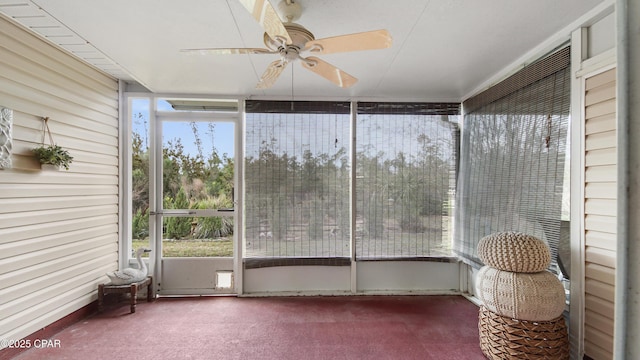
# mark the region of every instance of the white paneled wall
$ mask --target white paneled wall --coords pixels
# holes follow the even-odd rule
[[[0,170],[0,339],[20,339],[97,300],[97,285],[108,279],[103,274],[118,267],[118,155],[118,81],[85,64],[63,51],[17,26],[12,21],[0,15],[0,107],[13,109],[13,169]],[[42,141],[42,117],[50,117],[49,124],[55,143],[69,150],[74,159],[69,171],[42,171],[30,151]]]
[[[585,251],[585,354],[595,359],[613,359],[614,300],[615,282],[617,201],[616,100],[615,68],[585,79],[585,207],[585,231],[584,235]]]

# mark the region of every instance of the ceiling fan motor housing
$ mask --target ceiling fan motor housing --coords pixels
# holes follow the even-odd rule
[[[264,34],[264,42],[267,47],[274,50],[280,50],[285,49],[291,47],[295,47],[299,50],[305,48],[305,44],[309,41],[315,40],[314,35],[308,30],[301,25],[294,23],[284,23],[283,25],[287,31],[292,41],[290,44],[284,44],[284,45],[280,42],[269,37],[267,33]]]

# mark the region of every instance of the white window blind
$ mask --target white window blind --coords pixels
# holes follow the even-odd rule
[[[349,202],[350,166],[350,103],[322,102],[246,101],[245,199],[246,223],[245,258],[350,258],[350,206]]]
[[[350,102],[295,102],[254,100],[246,102],[245,203],[245,267],[296,265],[349,265],[353,246],[356,246],[356,260],[416,259],[451,255],[451,230],[457,159],[459,104],[389,103],[357,103],[355,139],[357,153],[355,179],[351,167],[351,153],[352,143]],[[357,203],[351,204],[351,181],[355,183]],[[352,210],[357,214],[352,224]],[[354,228],[355,239],[350,238]]]
[[[499,231],[518,231],[539,237],[550,245],[555,263],[560,238],[566,238],[561,216],[567,147],[567,133],[569,122],[570,88],[569,72],[570,48],[565,48],[525,68],[502,82],[464,103],[464,121],[461,144],[461,172],[459,177],[456,237],[454,251],[473,266],[482,266],[476,251],[478,241],[484,236]]]
[[[456,173],[458,128],[452,121],[458,122],[459,104],[366,103],[358,103],[356,133],[357,140],[356,177],[356,260],[373,260],[451,256],[451,232],[453,224],[452,212],[455,193],[455,177]]]

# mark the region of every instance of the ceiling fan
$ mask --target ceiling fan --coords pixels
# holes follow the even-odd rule
[[[340,69],[314,56],[302,56],[301,53],[321,54],[390,48],[392,39],[388,31],[384,29],[338,36],[321,39],[315,39],[314,35],[301,25],[294,22],[301,16],[301,6],[293,0],[282,0],[278,7],[286,21],[282,22],[274,8],[268,0],[239,0],[243,5],[265,30],[264,37],[265,48],[221,48],[183,49],[184,52],[207,54],[279,54],[280,58],[269,65],[256,87],[260,89],[270,88],[276,81],[287,65],[291,62],[299,60],[303,67],[321,76],[342,88],[350,87],[357,82],[356,78]]]

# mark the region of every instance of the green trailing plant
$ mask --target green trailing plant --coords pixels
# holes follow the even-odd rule
[[[49,164],[60,167],[63,167],[67,170],[69,170],[69,166],[72,162],[73,158],[68,151],[57,145],[43,145],[34,149],[33,148],[33,152],[41,164]]]
[[[42,145],[32,150],[38,160],[42,164],[47,164],[55,166],[59,168],[62,167],[69,171],[69,166],[72,162],[73,158],[68,151],[59,146],[54,143],[51,131],[50,131],[48,123],[49,119],[47,116],[42,118],[43,123],[42,130]],[[50,145],[45,145],[45,136],[48,135]]]

